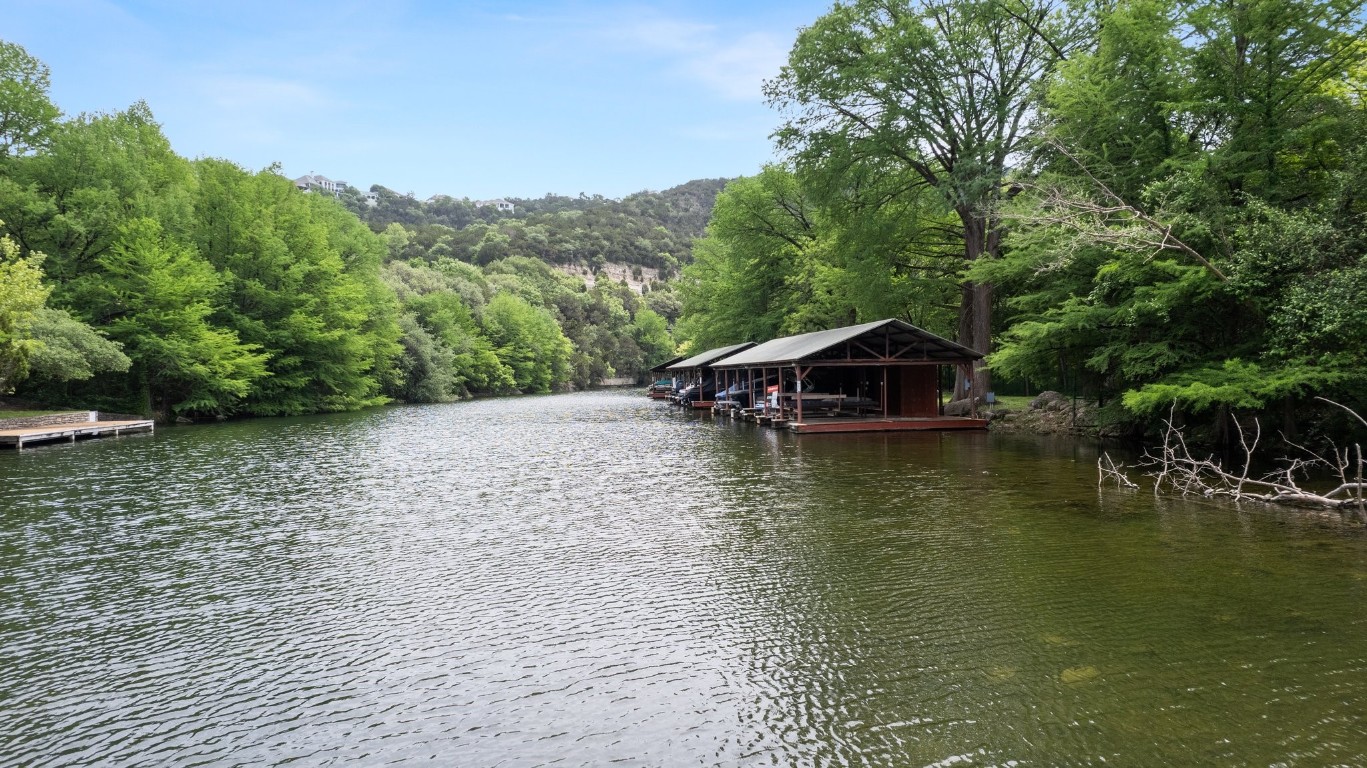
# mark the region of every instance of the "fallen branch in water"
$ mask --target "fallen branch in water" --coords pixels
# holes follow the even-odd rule
[[[1230,471],[1212,456],[1200,457],[1193,455],[1171,412],[1166,420],[1162,444],[1155,449],[1147,449],[1137,467],[1148,470],[1146,474],[1153,478],[1155,496],[1169,488],[1183,496],[1221,497],[1285,505],[1306,506],[1345,510],[1354,508],[1360,520],[1367,524],[1367,484],[1364,480],[1365,463],[1360,443],[1341,449],[1332,445],[1332,459],[1299,445],[1289,444],[1303,453],[1303,457],[1283,457],[1281,469],[1257,478],[1251,476],[1253,457],[1261,438],[1261,424],[1255,419],[1251,437],[1235,419],[1234,422],[1244,457],[1239,471]],[[1338,475],[1339,485],[1326,493],[1301,488],[1297,480],[1313,468],[1328,468]],[[1099,485],[1109,480],[1126,487],[1138,487],[1104,453],[1098,461]],[[1367,421],[1350,408],[1324,398],[1316,398],[1345,410],[1367,427]]]
[[[1102,487],[1108,479],[1121,487],[1136,488],[1140,487],[1128,478],[1121,468],[1117,467],[1107,453],[1103,452],[1098,458],[1098,470],[1099,474],[1098,487]]]

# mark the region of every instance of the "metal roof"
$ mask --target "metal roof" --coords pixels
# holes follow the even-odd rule
[[[887,319],[858,325],[779,338],[760,344],[717,363],[717,367],[732,368],[790,364],[798,362],[819,363],[823,360],[834,362],[907,363],[929,362],[952,363],[981,359],[984,355],[898,319]],[[876,352],[880,350],[887,350],[883,355]]]
[[[745,342],[745,343],[712,349],[668,366],[666,370],[683,370],[700,368],[740,351],[755,346],[755,342]]]
[[[665,370],[674,364],[685,359],[681,356],[676,356],[650,368],[650,372],[659,372]]]

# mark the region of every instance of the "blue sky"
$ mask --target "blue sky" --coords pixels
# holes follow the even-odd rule
[[[235,2],[55,0],[0,0],[0,38],[20,44],[52,69],[52,99],[66,114],[120,110],[136,100],[146,100],[179,154],[222,157],[254,170],[278,161],[289,177],[315,172],[365,188],[375,182],[422,198],[438,193],[475,198],[587,193],[618,197],[644,189],[662,189],[696,178],[752,174],[774,154],[768,137],[780,120],[760,94],[762,80],[778,72],[799,29],[827,11],[831,0],[584,2]]]

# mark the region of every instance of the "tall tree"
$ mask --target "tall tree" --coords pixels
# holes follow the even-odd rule
[[[234,413],[257,381],[267,375],[266,358],[254,345],[242,343],[234,331],[215,326],[210,319],[221,282],[215,270],[193,250],[168,238],[157,221],[144,218],[124,224],[112,249],[98,259],[102,270],[100,282],[88,286],[82,302],[88,312],[105,320],[110,336],[121,343],[132,361],[135,386],[145,399],[138,408],[161,414],[225,414]]]
[[[499,293],[492,298],[485,310],[482,320],[485,331],[494,346],[494,351],[502,363],[512,369],[515,385],[519,391],[543,393],[569,382],[572,346],[547,310],[534,306],[513,293]]]
[[[19,45],[0,40],[0,158],[28,153],[45,145],[48,135],[60,116],[60,111],[49,100],[50,76],[48,68]]]
[[[55,285],[55,304],[68,306],[67,285],[99,269],[95,261],[109,250],[118,239],[121,225],[138,217],[155,218],[169,235],[182,238],[190,232],[193,215],[191,197],[195,181],[189,162],[174,153],[147,105],[138,102],[123,111],[111,114],[83,115],[55,126],[45,151],[10,162],[0,182],[0,215],[7,230],[25,250],[46,253],[45,272]]]
[[[1010,286],[1017,321],[992,365],[1012,373],[1039,376],[1058,365],[1082,373],[1083,384],[1101,394],[1122,394],[1132,412],[1165,412],[1175,399],[1187,410],[1282,407],[1327,388],[1362,395],[1363,377],[1340,351],[1358,344],[1364,330],[1351,291],[1362,283],[1362,152],[1353,145],[1363,136],[1362,103],[1352,96],[1353,66],[1361,61],[1359,1],[1323,0],[1186,4],[1165,0],[1126,0],[1109,9],[1095,48],[1063,65],[1043,105],[1048,130],[1041,154],[1043,173],[1030,181],[1013,216],[1016,230],[1007,259],[975,269],[974,275]]]
[[[818,211],[792,172],[780,166],[768,166],[756,176],[733,180],[718,197],[704,238],[695,246],[694,263],[685,268],[680,288],[684,314],[679,332],[697,349],[752,340],[765,340],[786,334],[814,329],[796,326],[810,298],[811,280],[806,266],[819,240]]]
[[[1003,232],[993,210],[1003,195],[1011,158],[1022,149],[1038,85],[1080,37],[1084,27],[1051,0],[857,0],[836,6],[799,35],[786,67],[766,88],[771,102],[789,111],[789,119],[776,135],[780,147],[794,154],[799,165],[818,164],[843,153],[856,160],[875,160],[901,164],[937,191],[959,219],[965,261],[998,256]],[[989,282],[966,281],[961,291],[958,340],[983,353],[991,352],[993,288]],[[990,388],[990,373],[984,364],[974,370],[973,385],[980,392]],[[959,383],[957,395],[964,395],[968,382]]]
[[[42,283],[41,256],[36,255],[22,256],[17,244],[11,238],[0,236],[0,394],[8,393],[16,382],[27,374],[29,357],[39,346],[33,334],[33,325],[38,313],[44,305],[49,291]]]
[[[327,410],[345,410],[378,402],[398,351],[397,304],[392,290],[380,279],[379,268],[386,250],[384,242],[329,197],[298,193],[289,181],[269,171],[251,174],[225,161],[201,160],[194,165],[199,177],[195,237],[200,251],[225,277],[222,322],[269,355],[269,376],[253,388],[244,405],[255,414],[293,414]]]

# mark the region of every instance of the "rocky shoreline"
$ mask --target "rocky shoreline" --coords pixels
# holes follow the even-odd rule
[[[1101,434],[1098,416],[1098,407],[1095,402],[1072,398],[1056,391],[1045,391],[1032,399],[1027,409],[988,408],[989,429],[993,431],[1061,435],[1097,436]]]

